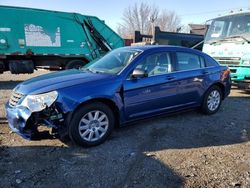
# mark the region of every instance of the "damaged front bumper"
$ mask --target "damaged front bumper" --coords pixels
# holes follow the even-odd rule
[[[13,108],[9,105],[9,101],[5,106],[6,112],[6,117],[8,121],[9,125],[9,126],[12,130],[14,132],[18,134],[24,138],[26,139],[30,139],[32,135],[32,133],[28,131],[25,130],[26,124],[31,115],[31,112],[26,108],[21,106]]]
[[[55,130],[59,130],[64,124],[64,119],[63,114],[59,113],[55,107],[55,106],[46,109],[40,112],[33,113],[29,111],[29,109],[25,107],[21,106],[11,107],[8,102],[5,106],[6,112],[6,116],[10,127],[12,131],[18,134],[24,138],[30,140],[34,139],[37,137],[39,133],[37,127],[43,125],[52,128]]]

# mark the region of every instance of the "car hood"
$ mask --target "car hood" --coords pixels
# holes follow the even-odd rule
[[[84,72],[80,70],[73,69],[71,70],[61,71],[59,72],[51,73],[33,78],[23,82],[16,86],[15,90],[16,92],[24,94],[24,95],[29,94],[36,94],[43,93],[55,90],[80,84],[86,84],[86,87],[91,81],[91,83],[99,80],[101,82],[105,82],[105,80],[109,80],[113,77],[115,77],[115,75],[104,74],[100,74],[88,72]]]

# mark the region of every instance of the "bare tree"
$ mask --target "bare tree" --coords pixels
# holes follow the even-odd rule
[[[135,30],[140,31],[143,33],[149,33],[151,30],[150,18],[154,18],[155,20],[158,16],[159,11],[157,7],[148,5],[148,4],[142,2],[138,5],[137,3],[132,6],[127,7],[124,11],[123,14],[122,21],[118,26],[118,33],[122,36],[126,38],[133,38],[134,32]]]
[[[144,34],[152,34],[152,26],[158,26],[162,29],[160,30],[169,31],[176,31],[180,26],[181,20],[175,12],[171,11],[164,10],[160,11],[158,7],[142,2],[139,5],[136,3],[132,6],[125,8],[122,18],[122,22],[118,24],[117,30],[120,35],[124,38],[133,38],[134,36],[134,31],[139,31]]]
[[[181,21],[178,15],[173,11],[168,11],[165,9],[163,10],[162,10],[160,15],[158,19],[156,21],[156,25],[160,27],[160,29],[164,31],[175,32],[181,27]]]

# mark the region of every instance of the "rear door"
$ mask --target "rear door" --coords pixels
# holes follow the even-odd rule
[[[143,78],[137,79],[131,79],[129,76],[124,83],[124,98],[125,108],[126,114],[128,118],[134,118],[145,115],[150,114],[158,113],[169,109],[176,105],[178,98],[177,93],[178,83],[176,82],[176,78],[175,73],[172,72],[172,67],[171,54],[168,52],[159,52],[146,56],[136,67],[137,69],[141,69],[147,72],[148,76]]]
[[[204,94],[204,90],[206,83],[208,73],[206,70],[204,60],[202,56],[193,53],[187,52],[183,52],[179,51],[181,52],[176,52],[175,61],[175,68],[176,76],[178,79],[179,94],[180,98],[178,99],[178,103],[187,106],[197,105],[201,100],[202,95]]]

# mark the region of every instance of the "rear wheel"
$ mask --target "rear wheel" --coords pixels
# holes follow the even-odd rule
[[[0,74],[4,72],[5,68],[5,65],[3,61],[0,61]]]
[[[222,98],[222,92],[220,87],[216,86],[213,86],[209,88],[205,95],[203,102],[202,108],[202,112],[206,114],[213,114],[217,112],[218,111],[221,104]]]
[[[98,102],[97,102],[87,105],[86,105],[76,111],[73,117],[69,127],[69,133],[71,140],[72,140],[79,145],[84,146],[95,146],[100,144],[104,142],[111,133],[113,129],[115,121],[113,112],[112,111],[108,106],[102,103]]]
[[[82,67],[87,63],[81,60],[72,60],[70,61],[66,64],[65,69],[78,69]]]

